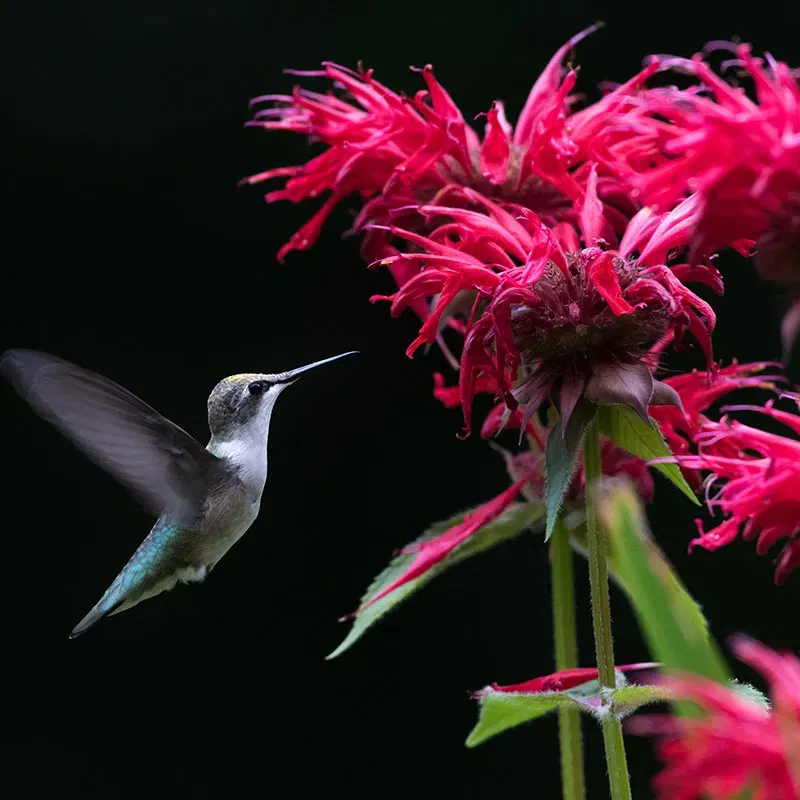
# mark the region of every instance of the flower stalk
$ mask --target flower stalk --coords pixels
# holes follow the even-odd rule
[[[587,428],[584,450],[586,512],[592,616],[599,680],[602,688],[612,689],[616,687],[608,578],[607,545],[599,524],[595,502],[592,493],[596,483],[602,474],[601,465],[599,431],[595,420]],[[632,800],[630,783],[620,719],[610,712],[604,719],[602,726],[609,781],[612,800]]]
[[[578,667],[578,651],[572,555],[569,540],[569,533],[563,521],[559,519],[552,535],[550,553],[555,654],[556,671]],[[576,709],[561,707],[559,711],[559,731],[562,791],[563,800],[585,800],[584,767],[580,712]]]

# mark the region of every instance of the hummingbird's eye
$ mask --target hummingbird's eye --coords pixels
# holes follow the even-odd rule
[[[249,384],[248,388],[250,395],[259,395],[263,393],[268,387],[267,381],[256,381]]]

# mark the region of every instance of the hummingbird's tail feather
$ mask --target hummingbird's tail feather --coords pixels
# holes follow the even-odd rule
[[[69,636],[70,640],[76,638],[86,632],[104,617],[121,610],[124,601],[121,597],[116,604],[106,605],[102,600],[96,604],[84,618],[74,627]]]
[[[130,564],[119,575],[98,602],[90,611],[75,627],[70,635],[70,639],[76,638],[87,631],[103,618],[126,611],[144,601],[170,590],[179,582],[186,583],[203,581],[209,569],[205,566],[199,567],[183,567],[169,572],[143,576],[139,571],[129,569]]]
[[[135,590],[125,591],[118,578],[106,592],[100,600],[75,627],[70,635],[70,639],[76,638],[87,631],[103,618],[128,610],[143,601],[172,588],[177,580],[163,580],[144,586],[137,586]]]
[[[141,580],[132,580],[137,575],[127,565],[87,615],[76,625],[70,635],[71,639],[76,638],[87,631],[103,618],[126,610],[163,589],[154,590],[153,581]]]

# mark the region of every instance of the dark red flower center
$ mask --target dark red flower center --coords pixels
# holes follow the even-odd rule
[[[579,254],[567,254],[567,275],[552,262],[532,289],[537,301],[534,305],[520,305],[512,310],[511,325],[515,343],[524,364],[566,358],[572,360],[610,360],[631,363],[639,361],[650,348],[666,334],[670,320],[670,311],[666,298],[662,301],[656,295],[628,314],[616,315],[590,280],[587,255],[585,251]],[[634,262],[614,257],[613,264],[623,294],[643,276]]]

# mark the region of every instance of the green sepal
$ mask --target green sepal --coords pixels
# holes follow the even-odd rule
[[[658,458],[670,457],[672,454],[662,435],[653,421],[646,422],[630,408],[622,405],[604,405],[599,407],[597,419],[600,432],[630,453],[646,461]],[[696,505],[702,505],[685,479],[678,465],[674,463],[660,463],[652,465]]]
[[[597,489],[598,513],[608,537],[610,562],[632,604],[652,657],[663,664],[663,668],[693,673],[724,684],[731,678],[730,671],[709,631],[708,624],[699,606],[686,589],[664,554],[652,539],[640,500],[629,481],[621,479],[605,479]]]
[[[435,577],[456,564],[493,547],[520,534],[542,519],[545,506],[541,503],[512,503],[497,518],[482,527],[428,571],[354,614],[353,625],[346,637],[336,649],[326,657],[328,661],[338,656],[348,649],[370,628],[389,612]],[[374,580],[362,598],[362,607],[385,587],[391,584],[407,570],[414,559],[415,553],[400,552]],[[470,509],[433,525],[412,544],[417,544],[439,536],[463,521],[464,517],[474,509]]]
[[[550,539],[562,507],[566,495],[578,464],[578,458],[581,453],[586,430],[596,414],[597,406],[581,400],[577,404],[568,421],[564,433],[560,424],[553,425],[549,433],[545,449],[545,494],[547,513],[545,541]]]

